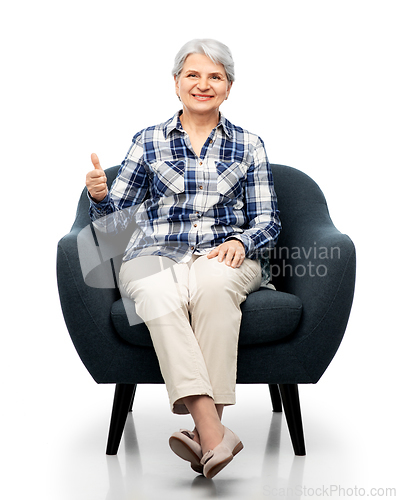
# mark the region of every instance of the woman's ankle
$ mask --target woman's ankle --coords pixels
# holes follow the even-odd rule
[[[193,440],[198,443],[200,444],[200,438],[197,428],[195,427],[192,432],[194,435],[194,436]]]
[[[224,434],[224,427],[221,423],[221,427],[217,425],[209,428],[204,428],[199,436],[200,442],[202,448],[203,454],[219,445],[222,442]]]

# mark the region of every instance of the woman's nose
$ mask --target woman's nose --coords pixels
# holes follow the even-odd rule
[[[202,91],[207,90],[208,90],[209,86],[209,82],[208,82],[207,78],[201,77],[197,84],[198,89]]]

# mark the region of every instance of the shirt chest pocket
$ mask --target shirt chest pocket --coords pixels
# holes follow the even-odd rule
[[[182,160],[178,161],[166,161],[156,162],[150,165],[151,170],[153,174],[152,181],[153,192],[159,196],[170,196],[181,193],[185,190],[184,174],[185,170],[185,162]]]
[[[217,182],[217,188],[218,192],[227,197],[232,198],[241,198],[243,194],[247,170],[244,165],[238,162],[216,162],[216,167],[218,175]]]

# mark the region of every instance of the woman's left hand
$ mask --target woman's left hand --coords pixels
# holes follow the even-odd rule
[[[240,267],[243,262],[245,258],[245,249],[243,244],[240,240],[234,239],[232,240],[228,240],[212,250],[206,257],[210,259],[218,256],[218,261],[221,262],[225,259],[225,264],[234,268]]]

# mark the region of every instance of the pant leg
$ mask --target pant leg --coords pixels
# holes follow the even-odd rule
[[[187,407],[177,401],[187,396],[203,394],[213,397],[212,388],[204,359],[196,338],[191,327],[188,308],[189,298],[189,270],[194,257],[191,262],[174,264],[170,266],[170,259],[156,256],[149,256],[136,258],[122,264],[120,272],[120,290],[122,295],[135,301],[136,311],[148,327],[166,386],[169,397],[171,408],[174,413],[188,413]],[[150,275],[151,270],[161,271]],[[165,268],[162,272],[159,267]]]
[[[223,262],[218,262],[217,258],[211,259],[204,256],[196,260],[191,266],[190,295],[190,304],[191,324],[205,361],[209,375],[215,403],[224,404],[234,404],[237,367],[237,356],[238,342],[241,320],[241,303],[246,300],[247,295],[260,288],[261,278],[261,268],[259,262],[246,258],[240,267],[234,269],[228,266]]]

